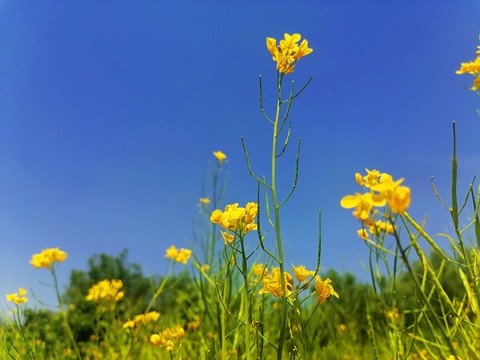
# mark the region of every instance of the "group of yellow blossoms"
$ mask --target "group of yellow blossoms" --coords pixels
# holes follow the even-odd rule
[[[258,264],[253,269],[255,274],[261,278],[264,287],[258,293],[262,295],[266,293],[269,293],[278,298],[282,297],[283,293],[281,279],[281,270],[277,267],[272,269],[271,273],[268,272],[268,269],[264,268],[263,264]],[[320,304],[324,303],[327,298],[331,296],[339,297],[338,293],[333,288],[331,284],[331,279],[322,280],[319,276],[315,276],[315,287],[317,294],[317,302]],[[305,266],[301,265],[297,267],[293,266],[293,270],[295,278],[300,284],[297,288],[308,288],[309,284],[309,281],[313,280],[314,271],[305,270]],[[292,294],[294,287],[294,279],[288,272],[284,272],[286,295],[288,297]]]
[[[183,329],[182,325],[178,324],[175,328],[168,328],[157,334],[153,334],[150,338],[150,342],[154,345],[158,347],[165,347],[168,352],[172,352],[175,346],[174,340],[181,340],[185,335],[184,329]]]
[[[157,321],[160,315],[157,311],[153,311],[143,314],[142,314],[135,316],[133,320],[129,320],[125,322],[122,326],[124,329],[133,328],[137,328],[148,323]]]
[[[188,259],[190,258],[191,254],[192,251],[187,249],[178,249],[173,245],[168,249],[167,248],[166,253],[165,257],[181,263],[186,264]]]
[[[288,35],[290,34],[284,34],[285,39],[280,41],[279,45],[277,47],[276,39],[270,38],[266,38],[266,45],[272,56],[273,60],[277,62],[277,70],[284,74],[292,73],[295,66],[294,63],[302,57],[311,53],[313,50],[308,47],[308,41],[304,39],[300,45],[296,44],[302,39],[300,34]]]
[[[405,186],[399,186],[403,182],[403,178],[393,182],[392,176],[386,173],[381,173],[375,169],[371,171],[366,169],[367,175],[363,176],[356,172],[355,179],[358,185],[364,186],[369,191],[364,193],[357,193],[354,195],[349,195],[342,198],[340,203],[343,208],[355,208],[353,215],[361,221],[363,225],[367,227],[372,235],[378,235],[383,232],[390,233],[394,231],[395,227],[387,222],[379,220],[375,221],[375,214],[379,211],[372,209],[375,207],[383,207],[388,203],[389,209],[394,213],[399,214],[403,214],[410,204],[410,188]],[[363,226],[362,229],[357,232],[361,238],[368,239],[368,234]]]
[[[11,301],[18,305],[18,304],[27,302],[28,298],[24,296],[27,292],[24,288],[19,288],[19,292],[18,294],[14,293],[15,294],[10,294],[6,295],[6,297],[7,301]]]
[[[252,230],[256,230],[257,226],[254,221],[258,211],[258,204],[251,202],[246,204],[246,208],[238,207],[238,203],[237,203],[226,206],[224,211],[217,209],[212,213],[210,218],[211,222],[218,224],[224,229],[232,231],[238,235],[243,235]],[[221,232],[225,241],[225,244],[229,243],[234,239],[234,235],[227,232]]]
[[[68,256],[66,252],[59,250],[59,248],[53,248],[49,249],[42,250],[41,254],[34,254],[30,263],[36,268],[49,268],[55,262],[63,262]]]
[[[90,288],[86,297],[86,300],[90,301],[94,301],[109,300],[117,301],[121,300],[124,296],[124,291],[119,291],[123,286],[123,282],[120,280],[103,280],[95,284]]]
[[[461,66],[460,70],[456,71],[457,74],[461,74],[468,73],[474,75],[475,79],[474,80],[474,84],[471,89],[472,90],[478,90],[480,87],[480,46],[478,46],[478,51],[475,53],[478,55],[474,62],[462,63],[461,62]],[[479,38],[480,40],[480,35]]]

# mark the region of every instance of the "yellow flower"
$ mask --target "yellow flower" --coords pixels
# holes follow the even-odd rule
[[[342,332],[346,332],[347,330],[347,326],[345,324],[341,324],[337,326],[338,330]]]
[[[318,294],[317,301],[320,304],[324,303],[327,298],[333,295],[334,296],[338,298],[339,298],[339,296],[335,291],[330,283],[331,283],[331,279],[327,278],[326,280],[322,280],[319,276],[316,276],[315,287]]]
[[[200,316],[196,315],[194,316],[194,320],[187,323],[187,330],[192,331],[197,330],[200,326]]]
[[[129,328],[134,328],[135,326],[135,322],[131,320],[130,320],[126,322],[122,325],[122,328],[126,329]]]
[[[215,151],[217,152],[213,152],[213,154],[216,158],[218,162],[223,162],[227,157],[224,153],[220,151]]]
[[[254,222],[258,209],[258,205],[255,203],[247,203],[246,208],[238,207],[238,203],[225,206],[225,211],[217,210],[213,211],[210,218],[211,222],[219,224],[222,228],[239,232],[246,234],[250,231],[257,229],[257,225]],[[224,236],[225,241],[231,241],[229,236],[228,239]]]
[[[462,74],[467,73],[471,74],[475,76],[474,83],[474,84],[471,89],[472,90],[478,90],[480,87],[480,46],[478,46],[478,50],[479,49],[476,53],[478,56],[475,60],[474,62],[462,63],[461,64],[461,68],[455,72],[458,74]],[[479,38],[480,40],[480,35]]]
[[[275,297],[279,298],[283,296],[282,286],[281,281],[281,273],[279,267],[272,269],[272,274],[266,274],[262,280],[263,284],[263,288],[259,292],[259,294],[270,293]],[[290,296],[292,292],[293,286],[293,277],[289,273],[285,272],[284,273],[286,292],[286,296]]]
[[[60,251],[59,248],[54,248],[50,249],[46,249],[39,254],[33,255],[31,262],[35,268],[48,268],[55,262],[62,262],[66,259],[68,255],[64,251]]]
[[[173,244],[169,249],[166,250],[166,254],[165,257],[173,259],[175,261],[185,264],[190,257],[191,255],[191,250],[186,249],[182,249],[184,248],[178,250]]]
[[[11,301],[15,303],[17,305],[21,303],[26,303],[28,300],[28,298],[23,296],[25,295],[27,291],[23,288],[19,288],[19,292],[18,294],[14,293],[15,294],[10,294],[6,295],[6,299],[7,301]]]
[[[373,206],[380,207],[386,205],[386,200],[381,196],[376,194],[370,193],[365,193],[363,194],[357,193],[354,195],[349,195],[342,198],[340,204],[344,208],[357,208],[353,213],[354,216],[363,221],[367,221]]]
[[[158,312],[154,311],[145,314],[141,314],[134,317],[134,321],[130,320],[125,323],[124,322],[123,328],[128,328],[139,327],[148,323],[156,321],[160,315]]]
[[[395,226],[392,225],[386,222],[379,220],[369,226],[369,230],[372,235],[378,235],[383,232],[385,232],[388,234],[392,233],[395,229]]]
[[[199,199],[202,204],[208,204],[210,203],[210,199],[206,198],[201,198]]]
[[[399,186],[395,188],[395,189],[390,199],[389,204],[390,209],[395,213],[399,214],[403,214],[408,207],[411,201],[410,196],[410,188],[405,186]]]
[[[174,328],[168,328],[164,330],[160,333],[151,335],[150,342],[154,345],[158,347],[165,347],[168,352],[173,351],[175,345],[172,339],[181,340],[185,335],[183,327],[179,324]]]
[[[263,276],[267,274],[268,274],[268,269],[264,268],[264,265],[262,264],[258,264],[254,266],[253,270],[254,274],[258,276],[259,277]]]
[[[380,175],[380,172],[376,170],[375,169],[371,171],[367,169],[364,169],[367,171],[367,175],[363,177],[364,181],[364,183],[365,187],[369,188],[374,185],[378,184],[378,179]]]
[[[124,296],[124,291],[119,291],[123,286],[123,282],[120,280],[103,280],[93,285],[89,290],[88,294],[86,298],[87,301],[93,301],[110,300],[117,301],[121,300]]]
[[[358,236],[363,239],[367,240],[368,238],[368,234],[366,230],[365,229],[361,229],[357,231]]]
[[[305,281],[308,277],[313,275],[316,273],[313,271],[307,271],[303,265],[298,266],[300,267],[295,267],[292,263],[295,279],[296,277],[297,281],[301,282]]]
[[[227,244],[232,242],[234,240],[235,236],[226,232],[221,232],[223,239],[224,237],[224,242],[226,246]]]
[[[310,54],[313,50],[308,47],[308,40],[303,40],[299,47],[297,43],[301,40],[300,34],[288,35],[290,34],[284,34],[285,39],[280,41],[279,46],[277,46],[276,40],[272,38],[266,38],[266,42],[267,48],[270,52],[273,58],[273,60],[277,62],[277,70],[284,74],[292,73],[295,66],[294,63],[302,57]]]

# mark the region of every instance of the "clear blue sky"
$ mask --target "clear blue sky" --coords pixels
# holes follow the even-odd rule
[[[475,93],[464,90],[473,84],[472,76],[454,74],[461,62],[474,61],[480,28],[480,1],[413,1],[391,2],[302,1],[283,3],[271,1],[82,1],[12,1],[0,1],[0,36],[0,306],[6,294],[17,291],[18,287],[33,288],[42,299],[50,300],[51,291],[35,281],[50,282],[47,271],[35,269],[28,263],[32,255],[47,247],[61,247],[70,257],[58,268],[63,288],[72,269],[86,269],[87,259],[96,253],[116,254],[128,247],[130,261],[140,263],[146,275],[166,273],[165,251],[172,243],[183,248],[192,237],[192,223],[213,150],[221,150],[228,155],[228,188],[225,201],[243,204],[256,199],[256,182],[248,175],[240,139],[244,135],[256,174],[269,174],[271,128],[258,111],[258,75],[263,73],[266,111],[274,112],[275,65],[265,46],[265,37],[283,38],[283,33],[300,33],[315,51],[301,60],[286,80],[302,84],[313,74],[313,82],[292,106],[292,145],[280,165],[280,194],[286,194],[293,175],[296,137],[303,138],[298,188],[282,213],[287,262],[315,266],[318,207],[323,211],[322,267],[354,272],[360,279],[368,279],[359,262],[367,259],[367,248],[355,233],[360,224],[338,203],[343,196],[357,191],[353,173],[375,168],[403,178],[412,191],[411,215],[420,221],[427,214],[427,229],[434,233],[448,231],[449,218],[430,189],[430,176],[435,176],[438,190],[449,197],[452,120],[457,122],[460,187],[463,191],[480,167],[480,117],[475,113],[480,103]]]

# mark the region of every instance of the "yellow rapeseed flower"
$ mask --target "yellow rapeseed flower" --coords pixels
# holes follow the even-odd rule
[[[210,203],[210,199],[206,198],[200,198],[199,200],[201,201],[199,202],[206,205]]]
[[[368,240],[369,237],[367,232],[366,230],[362,228],[357,231],[358,236],[363,239],[366,240]]]
[[[168,249],[167,248],[166,253],[165,257],[173,259],[173,260],[181,263],[186,264],[191,255],[191,250],[185,249],[178,249],[173,245]]]
[[[296,277],[297,281],[301,282],[305,281],[308,277],[313,275],[316,273],[313,271],[309,271],[305,269],[305,266],[301,265],[297,267],[295,267],[292,263],[295,279]]]
[[[210,219],[213,223],[219,224],[222,228],[246,234],[252,230],[256,230],[257,226],[254,222],[258,209],[258,204],[250,202],[252,203],[247,203],[246,208],[238,207],[238,203],[227,205],[223,212],[218,209],[212,212]],[[224,236],[225,241],[230,241],[231,238]]]
[[[55,262],[63,262],[68,256],[66,252],[59,250],[59,248],[53,248],[49,249],[42,250],[40,254],[33,255],[31,262],[35,268],[48,268]]]
[[[110,300],[117,301],[121,300],[124,296],[124,291],[119,291],[123,286],[123,282],[120,280],[103,280],[95,284],[89,289],[88,294],[86,298],[87,301],[93,301]]]
[[[281,281],[281,273],[279,267],[272,269],[272,274],[267,274],[262,278],[263,288],[259,292],[259,294],[270,293],[275,297],[279,298],[283,296],[282,286]],[[294,281],[292,276],[289,273],[285,272],[284,273],[286,292],[287,297],[291,295]]]
[[[334,296],[338,298],[339,298],[339,296],[335,291],[330,283],[331,283],[331,279],[327,278],[326,280],[322,280],[319,276],[316,276],[315,287],[318,294],[317,301],[320,304],[324,303],[327,298],[333,295]]]
[[[479,56],[473,61],[475,62],[461,63],[461,68],[455,72],[458,74],[462,74],[467,73],[474,75],[475,79],[474,80],[474,84],[471,90],[478,90],[480,87],[480,45],[478,48],[479,50],[475,53]],[[480,35],[479,38],[480,40]]]
[[[11,301],[15,303],[17,305],[21,303],[26,303],[28,300],[28,298],[23,295],[25,295],[27,291],[23,288],[19,288],[19,290],[18,294],[14,293],[15,294],[10,294],[6,295],[6,299],[7,301]]]
[[[395,213],[399,214],[403,214],[408,207],[411,201],[410,196],[410,188],[405,186],[399,186],[395,188],[395,189],[390,199],[389,204],[390,209]]]
[[[342,198],[340,204],[344,208],[354,208],[356,209],[353,213],[354,216],[363,221],[369,220],[370,212],[374,206],[379,207],[383,206],[387,203],[385,199],[379,195],[371,193],[365,193],[363,194],[357,193],[354,195],[348,195]]]
[[[223,162],[227,157],[223,152],[219,151],[215,151],[214,153],[213,151],[213,154],[216,158],[218,162]]]
[[[165,347],[168,352],[173,351],[175,345],[172,340],[181,340],[185,335],[183,327],[179,324],[174,328],[168,328],[164,330],[160,333],[151,335],[150,342],[154,345],[158,347]]]
[[[266,42],[267,48],[270,52],[273,58],[273,60],[277,62],[277,70],[284,74],[292,73],[295,66],[294,63],[302,57],[310,54],[313,50],[308,47],[308,41],[304,39],[300,45],[297,44],[301,38],[300,34],[296,34],[290,35],[285,33],[284,36],[285,39],[280,41],[278,47],[277,45],[276,39],[270,38],[266,38]]]

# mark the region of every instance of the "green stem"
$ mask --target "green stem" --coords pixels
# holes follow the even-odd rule
[[[173,266],[174,266],[173,264],[168,273],[163,280],[161,284],[156,291],[153,296],[145,311],[145,314],[149,312],[149,311],[152,307],[165,286],[168,279],[172,272]]]
[[[283,250],[282,245],[280,227],[280,218],[276,187],[276,154],[278,131],[279,119],[281,103],[281,86],[283,77],[282,73],[278,82],[278,94],[276,114],[274,125],[272,145],[272,164],[271,168],[272,172],[271,187],[275,221],[275,229],[277,241],[278,259],[280,270],[282,293],[282,304],[281,325],[279,343],[277,354],[277,360],[281,360],[282,356],[284,339],[286,328],[287,306],[286,288],[284,272]]]
[[[72,343],[76,357],[80,360],[82,360],[82,359],[79,348],[78,347],[72,331],[68,322],[67,316],[63,309],[63,305],[60,294],[59,289],[58,282],[53,264],[47,269],[49,269],[53,277],[54,281],[54,285],[58,302],[59,310],[65,324],[66,329]]]
[[[242,262],[242,275],[244,280],[243,293],[242,291],[244,318],[245,324],[244,328],[245,344],[245,351],[247,360],[251,359],[250,338],[250,332],[251,318],[250,305],[248,291],[248,273],[247,256],[245,252],[244,241],[244,236],[243,233],[240,237],[241,250]]]

